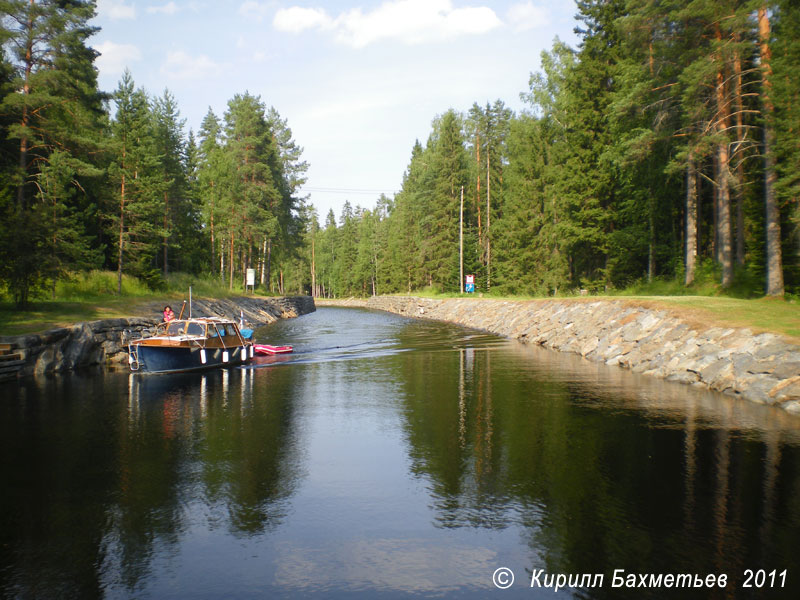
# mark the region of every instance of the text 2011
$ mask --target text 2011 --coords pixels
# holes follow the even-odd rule
[[[747,588],[783,588],[786,582],[787,572],[785,569],[779,573],[777,570],[767,571],[763,569],[756,570],[746,569],[744,573],[745,577],[742,587]]]

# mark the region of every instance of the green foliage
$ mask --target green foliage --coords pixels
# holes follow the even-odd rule
[[[56,286],[55,300],[63,302],[76,302],[101,300],[115,294],[117,290],[117,274],[109,271],[92,270],[75,273],[60,280]],[[135,277],[123,274],[121,297],[146,297],[152,295],[153,291],[146,283]]]
[[[54,297],[80,273],[100,267],[117,270],[117,294],[122,295],[128,275],[159,293],[171,289],[173,271],[217,282],[212,289],[243,290],[246,269],[256,269],[258,292],[343,296],[432,290],[458,295],[460,273],[475,275],[479,293],[554,296],[587,292],[757,295],[778,268],[790,295],[800,287],[800,152],[796,141],[800,123],[796,69],[800,55],[800,9],[790,0],[661,2],[656,0],[581,0],[577,2],[579,43],[574,49],[557,40],[541,60],[541,72],[531,74],[523,112],[514,115],[500,100],[470,106],[464,113],[451,109],[434,118],[427,141],[414,143],[399,194],[380,198],[373,210],[347,204],[338,220],[332,211],[323,222],[300,194],[308,166],[286,120],[259,96],[235,94],[220,119],[209,109],[195,140],[169,90],[153,98],[125,72],[113,97],[113,119],[96,84],[95,53],[88,45],[95,2],[15,1],[0,2],[0,174],[0,284],[19,306],[48,292]],[[759,40],[758,15],[773,28],[769,38]],[[774,176],[774,195],[765,191]]]
[[[41,291],[48,280],[52,283],[68,269],[81,267],[95,262],[84,231],[91,216],[86,214],[85,189],[88,180],[102,174],[95,164],[102,113],[102,95],[98,92],[93,61],[97,54],[85,44],[96,29],[87,24],[94,15],[94,2],[29,2],[18,0],[0,3],[0,41],[4,47],[0,73],[0,125],[4,142],[1,168],[6,182],[0,196],[0,275],[19,306],[25,306],[31,298]]]
[[[767,244],[765,207],[771,204],[763,182],[776,170],[784,276],[790,292],[800,283],[800,206],[796,133],[800,128],[797,78],[799,13],[793,2],[705,1],[664,3],[653,0],[582,0],[577,3],[580,41],[575,50],[556,40],[551,51],[542,54],[542,72],[531,75],[529,91],[521,95],[532,111],[513,116],[499,103],[472,106],[465,116],[451,111],[436,119],[426,146],[415,144],[403,183],[384,224],[386,238],[373,259],[387,275],[383,292],[435,289],[445,293],[457,290],[459,213],[454,190],[464,184],[465,196],[463,235],[465,273],[476,275],[479,291],[506,294],[566,295],[624,290],[628,293],[721,294],[746,298],[759,294],[771,265],[781,265],[781,257]],[[346,266],[348,281],[333,279],[327,293],[363,294],[371,228],[348,225],[327,233],[333,260]],[[759,44],[757,9],[766,6],[772,27],[773,75],[767,80],[768,50]],[[773,115],[778,142],[773,147],[761,143]],[[367,210],[356,218],[373,219]]]

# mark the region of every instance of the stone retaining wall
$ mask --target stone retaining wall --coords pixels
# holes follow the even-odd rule
[[[780,406],[790,412],[800,414],[800,347],[772,333],[753,334],[750,330],[735,328],[703,328],[693,326],[670,311],[635,306],[622,300],[584,301],[555,300],[507,301],[484,299],[431,299],[386,296],[365,300],[319,301],[319,304],[358,305],[413,317],[440,320],[480,329],[511,338],[557,350],[579,354],[589,360],[622,367],[674,381],[705,387],[760,403]]]
[[[18,336],[0,336],[0,344],[9,344],[13,353],[21,355],[25,362],[19,372],[21,376],[57,371],[68,371],[80,367],[96,365],[111,362],[127,362],[127,341],[160,322],[163,305],[152,304],[138,310],[143,313],[153,315],[100,320],[47,331],[43,333]],[[308,296],[269,298],[244,297],[218,300],[198,299],[192,302],[192,316],[218,316],[237,319],[243,314],[246,325],[257,327],[274,322],[281,318],[290,318],[313,312],[315,308],[314,299]],[[174,306],[177,315],[181,306]],[[187,307],[184,317],[189,316]]]

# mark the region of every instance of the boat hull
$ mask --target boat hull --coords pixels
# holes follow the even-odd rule
[[[192,371],[227,366],[234,366],[243,364],[252,358],[253,352],[251,345],[223,348],[175,347],[138,344],[136,352],[138,356],[138,367],[137,371],[145,373],[166,373]]]

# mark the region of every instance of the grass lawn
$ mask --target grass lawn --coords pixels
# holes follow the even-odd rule
[[[0,335],[17,335],[40,332],[59,327],[69,326],[80,322],[122,317],[130,317],[141,313],[138,307],[152,301],[152,299],[111,298],[105,300],[74,302],[40,302],[32,303],[30,309],[25,311],[18,311],[9,303],[0,303]]]
[[[800,304],[796,301],[787,301],[776,298],[742,299],[723,297],[683,296],[657,297],[649,296],[635,296],[621,298],[646,305],[663,307],[674,312],[686,320],[705,326],[729,326],[750,328],[755,332],[769,331],[781,334],[800,344]]]
[[[118,281],[116,272],[92,271],[87,273],[80,273],[65,281],[60,281],[57,286],[55,301],[43,300],[32,302],[26,311],[18,311],[7,297],[3,300],[0,294],[0,336],[17,335],[40,332],[81,322],[112,318],[148,315],[159,318],[161,309],[165,304],[180,307],[181,301],[188,298],[188,292],[191,286],[196,297],[222,298],[237,294],[237,290],[232,292],[217,278],[200,278],[178,273],[169,276],[165,290],[153,291],[136,278],[124,275],[122,282],[122,294],[117,294]]]
[[[780,334],[800,345],[800,303],[796,300],[787,300],[771,298],[743,299],[720,296],[693,296],[613,295],[557,298],[563,301],[588,302],[599,300],[620,301],[637,305],[668,310],[699,328],[719,326],[726,327],[748,327],[756,333],[768,331]],[[157,294],[152,292],[143,294],[135,291],[129,295],[120,297],[111,293],[97,294],[96,280],[85,284],[96,293],[83,292],[84,298],[75,293],[71,298],[56,302],[44,301],[33,303],[28,311],[18,312],[9,302],[0,302],[0,336],[39,332],[80,322],[100,319],[144,315],[158,316],[157,303],[170,303],[176,307],[187,294],[175,291]],[[220,297],[234,295],[226,289],[203,288],[199,289],[196,297]],[[412,294],[432,298],[459,297],[459,294],[438,294],[424,291]],[[502,297],[489,296],[485,299],[545,301],[544,298]],[[188,289],[188,285],[179,285],[171,289]],[[469,295],[477,301],[481,298]]]
[[[505,297],[491,296],[482,296],[486,299],[507,300],[511,301],[528,300],[543,301],[550,300],[584,302],[591,302],[599,300],[620,301],[644,307],[668,310],[696,327],[705,328],[716,326],[750,328],[754,333],[769,332],[781,334],[795,343],[800,344],[800,303],[796,300],[787,300],[775,298],[744,299],[721,296],[702,296],[601,295],[597,296],[574,296],[558,298]],[[410,294],[430,298],[462,297],[458,294],[439,294],[428,292]],[[478,300],[481,296],[465,295]]]

